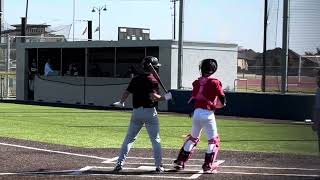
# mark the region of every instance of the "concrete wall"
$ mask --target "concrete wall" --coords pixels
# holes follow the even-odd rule
[[[185,89],[192,89],[192,82],[200,76],[199,65],[201,61],[206,58],[213,58],[217,60],[218,64],[218,70],[213,76],[221,80],[224,89],[233,89],[234,79],[238,78],[237,77],[237,50],[238,46],[235,44],[223,44],[207,43],[203,43],[200,45],[198,43],[184,42],[183,56],[182,85]],[[177,61],[178,57],[178,53],[177,46],[173,46],[172,52],[171,71],[172,80],[171,83],[172,89],[177,89],[177,69],[178,64]]]
[[[121,95],[128,85],[130,79],[126,78],[102,78],[88,77],[85,79],[82,77],[55,76],[45,77],[41,76],[35,78],[35,101],[40,101],[56,103],[57,102],[61,103],[74,104],[81,104],[101,106],[108,106],[112,103],[120,99]],[[128,108],[132,108],[131,99],[131,95],[125,104]]]
[[[27,100],[28,84],[28,79],[27,65],[26,63],[28,59],[27,57],[28,57],[24,48],[20,47],[23,45],[21,43],[17,43],[16,60],[16,99],[19,100]]]
[[[161,64],[161,66],[159,69],[159,75],[161,79],[161,80],[166,88],[168,90],[172,88],[171,85],[172,80],[171,75],[171,43],[170,46],[163,46],[159,48],[159,60]],[[161,110],[166,111],[168,106],[166,101],[162,101],[162,102],[158,104],[160,106],[158,108]],[[159,84],[159,87],[163,95],[165,93]]]

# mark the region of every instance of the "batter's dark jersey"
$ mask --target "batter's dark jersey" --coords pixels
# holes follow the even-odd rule
[[[156,80],[152,74],[141,74],[134,77],[133,78],[129,84],[128,88],[126,90],[131,93],[132,93],[132,100],[133,108],[137,108],[142,107],[147,108],[151,108],[156,106],[156,103],[151,99],[150,94],[151,93],[159,93],[159,88],[157,80]]]

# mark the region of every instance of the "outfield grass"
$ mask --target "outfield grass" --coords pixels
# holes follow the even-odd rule
[[[51,107],[0,103],[0,137],[9,137],[58,144],[92,148],[120,148],[127,129],[131,113],[132,112],[118,111],[91,110]],[[219,133],[222,141],[222,150],[230,150],[262,152],[272,152],[315,155],[317,154],[317,145],[316,134],[311,130],[310,125],[282,124],[274,124],[266,122],[259,122],[243,121],[228,119],[217,119]],[[179,115],[159,114],[160,120],[162,144],[164,148],[170,148],[179,149],[183,143],[184,137],[189,133],[191,126],[191,119],[184,115]],[[146,130],[143,128],[134,147],[145,148],[150,148],[151,146]],[[198,149],[206,149],[206,136],[202,136]]]

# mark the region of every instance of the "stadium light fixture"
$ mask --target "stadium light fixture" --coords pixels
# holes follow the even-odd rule
[[[99,16],[99,25],[97,29],[98,29],[99,33],[99,41],[100,39],[100,33],[101,35],[100,31],[101,29],[100,24],[100,20],[101,10],[106,11],[107,11],[106,5],[102,6],[96,7],[93,7],[92,11],[93,13],[96,12],[97,9]]]

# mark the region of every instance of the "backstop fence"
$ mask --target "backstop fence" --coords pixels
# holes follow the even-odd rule
[[[7,35],[1,37],[0,50],[0,99],[8,99],[15,98],[16,96],[16,65],[17,61],[16,56],[16,47],[17,43],[21,43],[22,41],[26,43],[39,42],[62,42],[66,40],[62,37],[56,37],[34,36],[13,36]]]
[[[317,90],[316,75],[319,68],[320,58],[320,10],[320,1],[316,0],[267,0],[266,44],[265,59],[265,68],[263,62],[263,53],[253,51],[249,49],[240,49],[238,59],[238,79],[235,80],[236,91],[262,91],[262,79],[265,74],[265,92],[281,92],[281,88],[282,80],[281,76],[283,71],[281,64],[284,60],[282,54],[283,29],[284,5],[284,1],[288,1],[288,55],[288,60],[286,69],[287,73],[286,88],[286,92],[293,93],[313,93]]]

